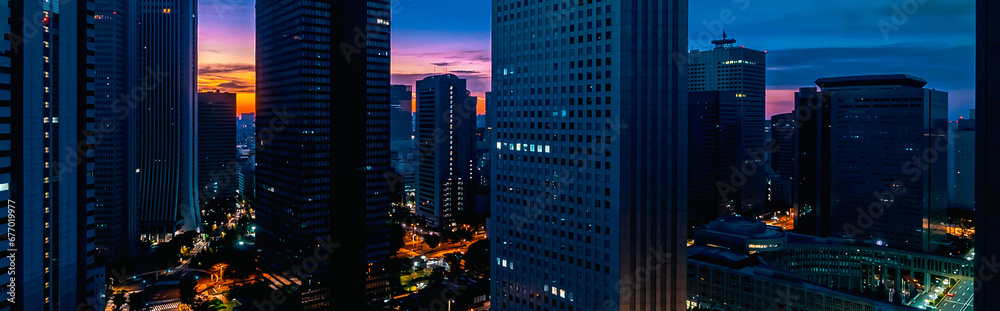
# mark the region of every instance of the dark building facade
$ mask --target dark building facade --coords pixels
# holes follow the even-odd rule
[[[453,229],[457,224],[454,218],[472,208],[471,195],[474,189],[473,173],[476,126],[475,122],[477,99],[470,95],[466,87],[467,81],[451,74],[426,77],[416,83],[417,102],[416,123],[416,142],[418,153],[418,164],[416,185],[416,215],[424,220],[429,227],[441,229]]]
[[[134,100],[130,91],[128,75],[129,54],[128,45],[128,2],[120,0],[96,0],[95,5],[95,47],[100,53],[95,53],[96,66],[95,101],[96,132],[95,147],[95,180],[96,242],[98,260],[105,261],[135,256],[138,251],[137,245],[138,235],[135,206],[129,204],[129,179],[127,117],[122,113]]]
[[[347,1],[263,0],[256,3],[256,63],[257,103],[256,200],[259,244],[264,269],[297,280],[299,298],[294,298],[307,310],[365,310],[390,298],[386,265],[394,251],[389,246],[389,185],[386,177],[389,170],[390,101],[389,70],[389,0]],[[307,259],[316,260],[317,268],[310,274],[297,274],[292,268]],[[328,254],[332,255],[317,257],[312,254]]]
[[[731,112],[740,121],[739,132],[740,139],[733,145],[724,148],[737,148],[740,157],[734,171],[722,181],[736,188],[734,193],[727,195],[734,201],[727,214],[736,214],[748,216],[756,216],[764,212],[766,188],[766,179],[765,168],[766,154],[763,150],[765,139],[765,81],[766,53],[736,45],[736,39],[728,38],[723,32],[723,39],[711,41],[715,45],[712,50],[700,51],[690,51],[688,61],[689,91],[728,91],[736,93],[737,110]]]
[[[491,310],[680,310],[686,308],[685,243],[687,164],[687,75],[675,56],[687,52],[687,1],[623,1],[563,2],[559,8],[550,2],[495,0],[492,6],[492,94],[496,109],[496,134],[492,166],[492,207],[489,229],[491,256]]]
[[[200,223],[197,200],[196,100],[197,84],[197,2],[187,0],[172,0],[162,1],[140,0],[128,2],[129,41],[128,46],[128,78],[130,90],[141,90],[143,95],[132,98],[128,112],[128,184],[133,187],[128,196],[129,204],[135,206],[140,239],[151,241],[169,240],[178,231],[197,230]]]
[[[948,156],[949,186],[949,208],[955,208],[974,212],[975,200],[975,142],[976,132],[974,114],[973,110],[973,118],[967,119],[961,119],[949,122]]]
[[[203,92],[198,94],[197,122],[198,190],[199,206],[202,206],[211,200],[219,198],[235,198],[237,193],[239,167],[238,167],[236,99],[236,93],[217,92]]]
[[[256,144],[255,141],[255,117],[254,113],[241,113],[237,121],[237,144],[248,148],[253,149]]]
[[[740,153],[735,147],[739,145],[741,123],[737,113],[739,109],[735,93],[726,91],[698,91],[688,93],[689,145],[688,149],[689,155],[695,155],[689,159],[688,184],[688,226],[691,228],[706,224],[725,214],[730,214],[738,210],[737,185],[733,185],[731,179],[732,167],[739,167]]]
[[[795,227],[798,232],[820,236],[826,236],[830,234],[829,222],[825,220],[830,220],[829,195],[829,180],[824,178],[829,175],[829,166],[823,163],[829,163],[830,156],[828,144],[830,128],[826,126],[829,122],[830,99],[828,94],[820,92],[816,87],[805,87],[795,93],[795,105],[796,121],[798,128],[793,149],[795,153],[795,166],[793,167],[792,206],[795,212]]]
[[[391,85],[390,90],[390,139],[394,141],[401,140],[407,141],[411,139],[414,129],[412,105],[413,101],[412,96],[412,87],[408,85]]]
[[[1000,223],[1000,211],[996,207],[1000,194],[1000,164],[996,161],[1000,156],[1000,123],[995,121],[1000,119],[1000,70],[1000,14],[1000,4],[994,1],[978,0],[976,10],[976,39],[976,118],[978,122],[976,130],[976,190],[975,207],[977,230],[975,238],[976,253],[975,266],[977,273],[975,281],[976,294],[974,298],[975,310],[989,310],[1000,303],[1000,296],[990,294],[1000,292],[1000,270],[997,266],[996,260],[1000,247],[1000,229],[993,229],[990,225]]]
[[[103,269],[95,263],[94,152],[90,149],[94,146],[95,62],[94,1],[53,2],[49,1],[0,1],[0,16],[8,17],[0,25],[3,35],[0,39],[0,166],[0,196],[12,211],[7,220],[13,225],[3,239],[9,246],[5,247],[2,262],[12,270],[4,270],[3,285],[12,287],[14,304],[5,298],[0,304],[0,310],[48,310],[71,311],[86,308],[103,309]]]
[[[819,209],[817,222],[828,220],[829,235],[851,238],[866,243],[927,252],[936,250],[944,236],[939,226],[946,221],[947,193],[947,93],[922,87],[928,82],[920,78],[901,74],[821,78],[815,82],[822,90],[802,88],[798,94],[798,106],[806,110],[798,114],[801,127],[799,134],[798,195],[800,208],[811,204],[809,212]]]
[[[791,195],[794,176],[796,139],[797,127],[794,113],[785,113],[771,116],[769,132],[770,141],[765,145],[770,155],[769,162],[772,173],[768,175],[767,185],[768,189],[767,201],[771,204],[769,210],[785,210],[792,205]]]
[[[772,145],[771,152],[771,161],[772,167],[777,174],[784,176],[791,177],[795,163],[795,154],[794,150],[796,126],[794,113],[785,113],[772,116],[770,120],[770,133]]]

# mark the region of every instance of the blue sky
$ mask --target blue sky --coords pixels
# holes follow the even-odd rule
[[[799,87],[812,85],[818,77],[848,75],[890,73],[907,73],[927,79],[929,87],[949,92],[951,120],[968,114],[968,110],[974,106],[975,0],[896,0],[780,1],[746,0],[691,0],[689,19],[689,47],[706,49],[711,47],[705,38],[720,36],[719,25],[725,25],[726,33],[746,47],[767,51],[768,115],[792,110],[792,92]]]
[[[929,87],[949,92],[951,120],[968,114],[968,109],[974,107],[974,48],[975,16],[974,0],[842,0],[834,1],[746,0],[691,0],[689,7],[689,47],[705,49],[710,48],[709,39],[721,36],[721,27],[745,47],[768,51],[768,115],[790,111],[792,107],[792,94],[798,87],[809,86],[819,77],[845,75],[889,73],[907,73],[927,79]],[[392,30],[393,83],[410,84],[428,75],[448,71],[469,79],[469,88],[476,96],[489,89],[491,0],[393,0]],[[218,88],[252,94],[253,42],[253,0],[203,0],[200,4],[200,45],[203,88]]]

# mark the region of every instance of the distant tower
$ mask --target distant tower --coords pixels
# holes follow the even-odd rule
[[[416,211],[418,216],[424,218],[429,227],[441,229],[452,229],[456,226],[455,217],[473,207],[471,200],[475,184],[472,180],[476,125],[475,122],[477,99],[469,95],[466,85],[467,81],[451,74],[426,77],[416,83],[417,103],[417,120],[416,143],[419,156],[416,185]]]
[[[689,147],[689,154],[697,156],[689,158],[688,183],[688,200],[690,208],[688,212],[688,226],[697,226],[711,222],[721,216],[723,210],[734,210],[739,198],[735,195],[724,195],[720,192],[719,181],[730,183],[731,167],[739,167],[740,152],[735,148],[740,142],[740,120],[737,113],[739,109],[735,92],[725,91],[697,91],[688,93]]]
[[[199,93],[197,110],[198,138],[197,154],[198,158],[198,197],[200,206],[206,206],[211,200],[228,198],[235,202],[238,187],[237,142],[237,118],[236,114],[237,94],[233,93],[215,91]]]
[[[404,153],[412,148],[412,137],[414,129],[412,106],[413,102],[412,95],[412,87],[409,85],[390,85],[390,109],[389,113],[390,123],[390,148],[395,153]]]
[[[976,174],[975,159],[976,121],[973,117],[968,119],[960,119],[949,123],[949,146],[948,151],[949,175],[949,207],[973,211],[975,204],[975,178]]]
[[[723,30],[723,38],[711,41],[715,46],[712,50],[702,51],[694,50],[689,52],[688,74],[689,72],[688,90],[693,92],[700,91],[728,91],[736,94],[737,109],[731,112],[739,121],[738,131],[739,139],[735,145],[719,146],[721,148],[735,148],[738,152],[731,175],[719,181],[723,184],[722,191],[713,183],[712,189],[703,190],[719,193],[720,199],[733,202],[720,206],[711,206],[691,205],[689,210],[717,209],[724,214],[738,214],[744,216],[756,216],[764,212],[766,185],[764,141],[765,117],[765,82],[766,52],[735,46],[736,40],[727,36]],[[700,204],[692,200],[691,204]]]

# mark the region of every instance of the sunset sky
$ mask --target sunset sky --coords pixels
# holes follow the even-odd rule
[[[906,12],[899,7],[906,1],[884,0],[848,0],[833,2],[734,0],[691,0],[689,20],[689,48],[707,50],[711,38],[721,36],[721,26],[725,26],[727,34],[746,47],[767,51],[767,116],[791,111],[793,91],[825,76],[890,73],[907,73],[927,79],[928,87],[950,92],[950,119],[966,116],[974,104],[974,0],[928,1]],[[398,0],[393,2],[392,33],[392,84],[412,84],[426,76],[447,71],[469,80],[468,87],[481,100],[490,83],[490,0]],[[199,6],[199,82],[202,90],[218,89],[238,92],[239,112],[252,112],[254,105],[254,9],[252,0],[202,0]]]

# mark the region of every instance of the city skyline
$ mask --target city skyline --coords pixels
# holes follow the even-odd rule
[[[928,87],[948,92],[950,97],[949,121],[967,114],[974,104],[974,0],[920,3],[915,11],[902,11],[903,1],[850,1],[843,3],[770,3],[748,0],[699,1],[690,7],[689,48],[705,50],[711,47],[710,40],[721,38],[722,27],[743,46],[768,51],[767,102],[766,117],[791,111],[794,107],[794,93],[821,76],[894,73],[903,72],[923,77],[929,81]],[[469,80],[469,90],[480,99],[478,114],[484,114],[484,92],[489,90],[490,68],[490,46],[489,1],[425,0],[398,0],[393,3],[393,31],[392,83],[410,85],[425,77],[449,71]],[[239,112],[253,111],[253,37],[252,0],[227,1],[207,1],[200,5],[200,90],[237,91],[240,103]],[[828,20],[815,20],[815,12],[821,12]],[[439,14],[449,19],[427,19]],[[892,60],[910,60],[906,66]]]
[[[850,0],[833,3],[768,2],[748,0],[478,0],[144,0],[0,1],[0,88],[0,197],[8,204],[4,283],[0,311],[133,310],[137,311],[360,310],[578,311],[583,310],[987,310],[992,306],[998,233],[990,228],[997,176],[997,89],[998,1]]]

